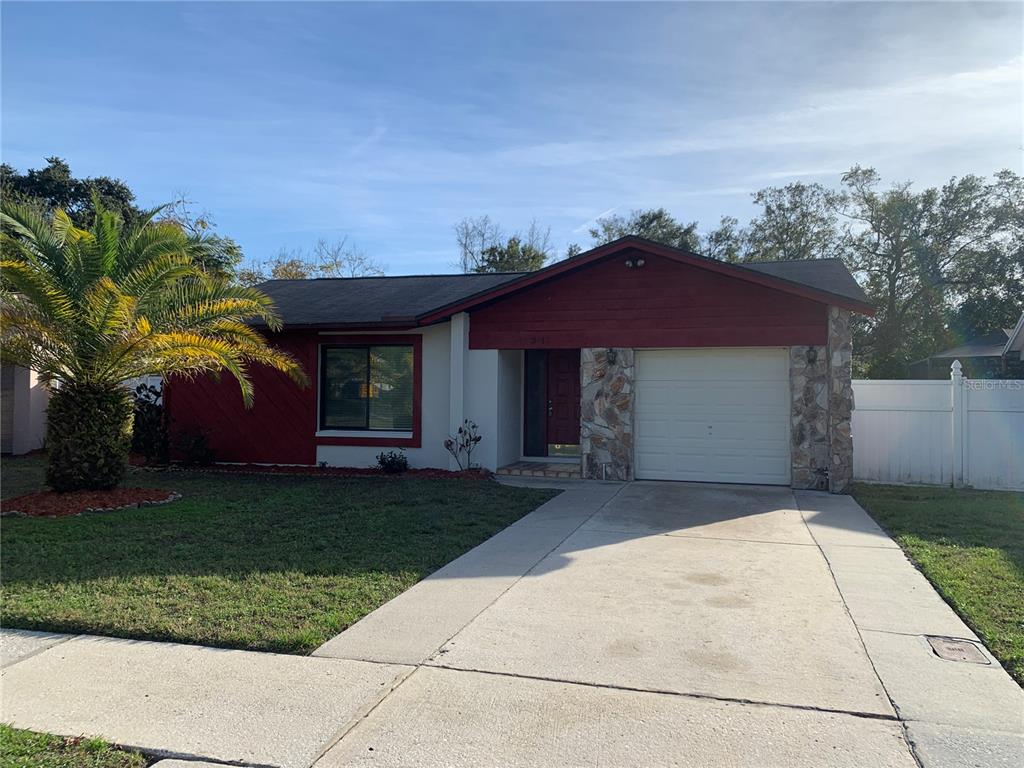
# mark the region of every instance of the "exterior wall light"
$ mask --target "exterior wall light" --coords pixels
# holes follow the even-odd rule
[[[627,268],[633,268],[634,266],[634,261],[631,259],[627,259],[624,263]]]
[[[642,258],[638,258],[635,263],[636,267],[640,268],[644,266],[646,261]]]

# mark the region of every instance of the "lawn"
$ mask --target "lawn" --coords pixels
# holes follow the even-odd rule
[[[138,471],[129,474],[125,485],[168,488],[184,496],[170,505],[53,519],[6,517],[0,527],[1,552],[0,624],[7,627],[96,634],[291,653],[307,653],[396,595],[552,497],[552,491],[508,487],[486,480],[377,477],[346,478],[219,474],[185,471],[154,473]],[[42,461],[22,458],[2,462],[4,497],[40,489]]]
[[[1024,494],[928,487],[861,485],[854,488],[855,499],[890,533],[943,596],[982,639],[1018,683],[1024,685]]]
[[[0,767],[5,768],[144,768],[149,762],[139,752],[120,750],[99,739],[70,738],[16,729],[0,723]]]

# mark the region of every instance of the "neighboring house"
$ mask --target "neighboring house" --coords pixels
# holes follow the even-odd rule
[[[12,365],[3,365],[0,369],[0,453],[18,455],[42,448],[45,442],[46,422],[45,412],[49,399],[49,390],[39,379],[36,373],[28,369]]]
[[[971,339],[958,346],[945,350],[913,363],[909,367],[910,378],[931,379],[948,379],[950,367],[955,359],[961,362],[963,373],[966,377],[979,379],[1024,378],[1024,363],[1021,356],[1024,351],[1024,312],[1013,329],[998,329]]]
[[[864,294],[840,260],[825,260],[735,265],[629,237],[531,273],[418,276],[270,281],[261,287],[275,300],[286,327],[270,339],[299,358],[313,382],[305,391],[271,370],[254,370],[255,406],[247,411],[231,377],[169,382],[166,400],[176,431],[206,431],[220,461],[310,465],[367,466],[381,450],[404,448],[413,467],[452,467],[442,443],[466,418],[477,423],[482,437],[473,460],[491,470],[524,461],[559,463],[590,479],[651,479],[775,484],[842,491],[852,478],[850,312],[872,313]]]

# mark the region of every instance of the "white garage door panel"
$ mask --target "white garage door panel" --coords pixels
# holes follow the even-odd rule
[[[673,350],[642,350],[636,354],[636,476],[641,479],[650,479],[775,484],[788,484],[790,475],[789,434],[789,375],[787,350],[779,348],[747,348],[739,349]]]

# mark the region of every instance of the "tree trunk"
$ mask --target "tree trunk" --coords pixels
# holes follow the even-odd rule
[[[122,480],[127,466],[133,414],[132,395],[126,388],[116,385],[64,384],[53,391],[47,413],[47,448],[48,454],[47,483],[53,490],[64,492],[82,489],[111,489]]]

